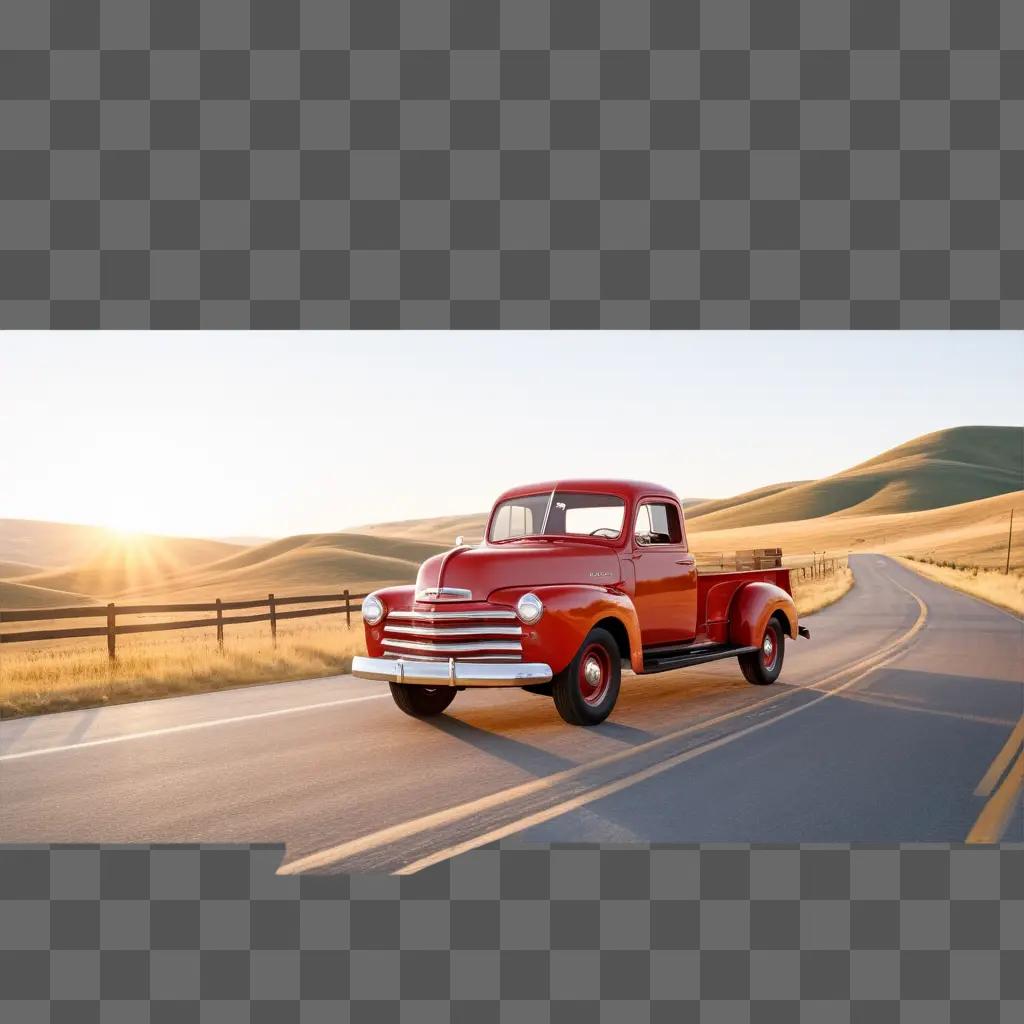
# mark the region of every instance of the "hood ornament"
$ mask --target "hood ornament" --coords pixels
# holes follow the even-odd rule
[[[417,590],[414,597],[416,601],[437,603],[443,602],[472,601],[472,593],[469,589],[449,587],[431,587]]]

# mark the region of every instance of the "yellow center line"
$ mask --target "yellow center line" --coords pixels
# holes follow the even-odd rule
[[[978,785],[974,792],[976,796],[989,796],[1006,770],[1016,753],[1024,742],[1024,716],[1022,716],[1012,731],[1005,744],[998,753]]]
[[[823,692],[807,703],[687,751],[682,752],[647,768],[584,793],[423,857],[403,866],[395,871],[396,875],[412,874],[452,857],[528,829],[656,776],[675,767],[804,711],[846,690],[884,665],[901,655],[903,650],[897,650],[881,660],[875,660],[863,671],[839,686]],[[927,607],[920,598],[913,594],[919,605],[919,616],[914,625],[902,639],[909,639],[923,626],[927,616]]]
[[[797,692],[793,688],[645,742],[545,777],[525,783],[415,819],[408,820],[287,862],[277,872],[288,875],[329,867],[361,854],[471,817],[534,794],[552,789],[583,774],[636,756],[717,724],[748,714],[764,705],[773,704]],[[917,595],[887,576],[918,603],[919,614],[911,628],[882,649],[834,672],[812,685],[798,689],[818,691],[822,694],[802,706],[669,759],[619,781],[629,785],[721,745],[818,703],[835,693],[843,691],[898,655],[902,649],[923,627],[927,618],[927,606]],[[491,832],[405,866],[399,873],[409,873],[463,851],[493,841]],[[585,803],[613,791],[607,786],[625,787],[616,783],[610,783],[573,799]],[[822,687],[851,672],[860,673],[847,682],[831,690],[821,691]],[[502,835],[526,828],[521,821]],[[568,808],[560,804],[562,814]]]
[[[966,844],[993,844],[1000,841],[1013,815],[1024,785],[1024,755],[1018,755],[999,787],[985,805],[966,839]]]

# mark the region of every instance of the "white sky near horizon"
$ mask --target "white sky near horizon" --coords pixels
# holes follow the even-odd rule
[[[0,332],[0,517],[95,524],[119,529],[194,536],[274,536],[341,529],[362,524],[485,510],[508,485],[582,475],[657,479],[684,496],[722,497],[770,483],[829,475],[931,430],[966,424],[1020,424],[1024,418],[1024,332],[459,332]]]

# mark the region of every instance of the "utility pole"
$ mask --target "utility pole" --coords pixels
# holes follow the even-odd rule
[[[1007,547],[1007,554],[1004,575],[1008,575],[1009,571],[1010,563],[1012,536],[1012,530],[1014,509],[1011,507]]]

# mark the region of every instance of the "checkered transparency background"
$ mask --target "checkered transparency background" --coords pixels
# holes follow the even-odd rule
[[[702,1022],[893,1024],[1018,1024],[1024,1017],[1024,849],[896,848],[524,847],[506,844],[472,852],[413,876],[275,877],[281,847],[24,848],[0,850],[0,960],[4,1019],[19,1024],[250,1022],[537,1024],[684,1024]]]
[[[4,0],[0,7],[0,326],[9,328],[1006,327],[1024,325],[1024,9],[1019,0],[713,0],[151,0]],[[280,847],[0,848],[0,1013],[21,1022],[589,1022],[1018,1022],[1024,1015],[1024,849],[515,848],[478,850],[413,877],[277,878]]]
[[[1010,327],[1024,325],[1024,3],[1013,0],[364,0],[4,0],[0,12],[0,320],[3,327],[182,328]]]

